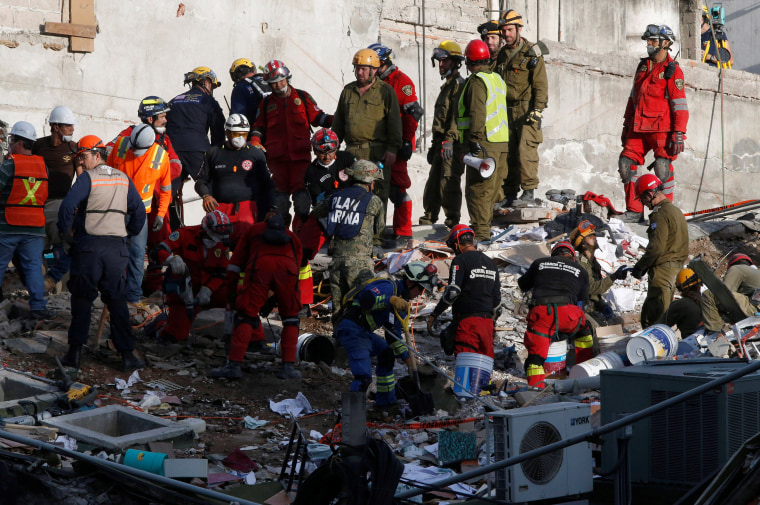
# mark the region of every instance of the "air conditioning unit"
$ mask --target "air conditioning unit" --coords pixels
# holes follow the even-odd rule
[[[593,463],[590,446],[586,441],[497,471],[492,483],[497,499],[510,503],[518,503],[590,493],[593,489],[592,470]],[[586,404],[564,402],[502,411],[491,413],[494,445],[494,461],[501,461],[586,432],[591,431],[590,406]]]
[[[634,424],[629,445],[630,465],[632,482],[685,486],[692,486],[701,482],[726,463],[731,456],[747,440],[760,431],[760,373],[756,372],[690,399]],[[668,361],[601,372],[601,423],[605,425],[625,415],[635,413],[746,366],[746,362],[724,359],[693,359],[682,361]],[[615,433],[603,436],[602,467],[606,470],[612,468],[618,459]]]

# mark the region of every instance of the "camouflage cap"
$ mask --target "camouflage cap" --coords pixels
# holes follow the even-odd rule
[[[383,180],[383,174],[379,167],[374,163],[370,161],[361,159],[354,162],[354,163],[346,172],[351,178],[357,181],[366,183],[368,184],[376,180]]]

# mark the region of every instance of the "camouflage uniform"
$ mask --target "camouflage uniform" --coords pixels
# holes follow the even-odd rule
[[[754,315],[758,310],[758,304],[752,301],[752,297],[760,287],[760,270],[752,266],[739,264],[731,266],[724,276],[723,283],[731,292],[741,309],[747,317]],[[706,291],[702,297],[702,313],[706,329],[710,331],[721,331],[723,324],[723,320],[718,308],[714,295],[711,291]]]

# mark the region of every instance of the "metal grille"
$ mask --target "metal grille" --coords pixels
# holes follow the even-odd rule
[[[532,483],[542,485],[551,481],[557,474],[562,465],[564,452],[562,449],[557,451],[525,461],[521,465],[524,474]],[[562,440],[560,433],[552,424],[545,422],[537,422],[528,429],[520,443],[520,454],[528,452]]]
[[[749,392],[740,394],[731,394],[727,395],[727,421],[728,431],[727,435],[728,453],[729,456],[741,447],[744,442],[756,434],[760,431],[760,393],[756,392]]]
[[[185,388],[184,387],[172,382],[162,379],[156,379],[144,384],[150,388],[154,388],[164,392],[170,392],[178,390]]]

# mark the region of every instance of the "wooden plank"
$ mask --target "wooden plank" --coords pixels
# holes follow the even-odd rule
[[[45,34],[50,35],[72,36],[93,39],[96,37],[96,26],[92,25],[88,25],[64,23],[46,22],[44,26]]]
[[[71,0],[70,7],[70,22],[73,24],[96,25],[94,6],[95,0]],[[70,50],[73,52],[94,52],[94,39],[72,36],[70,40]]]

